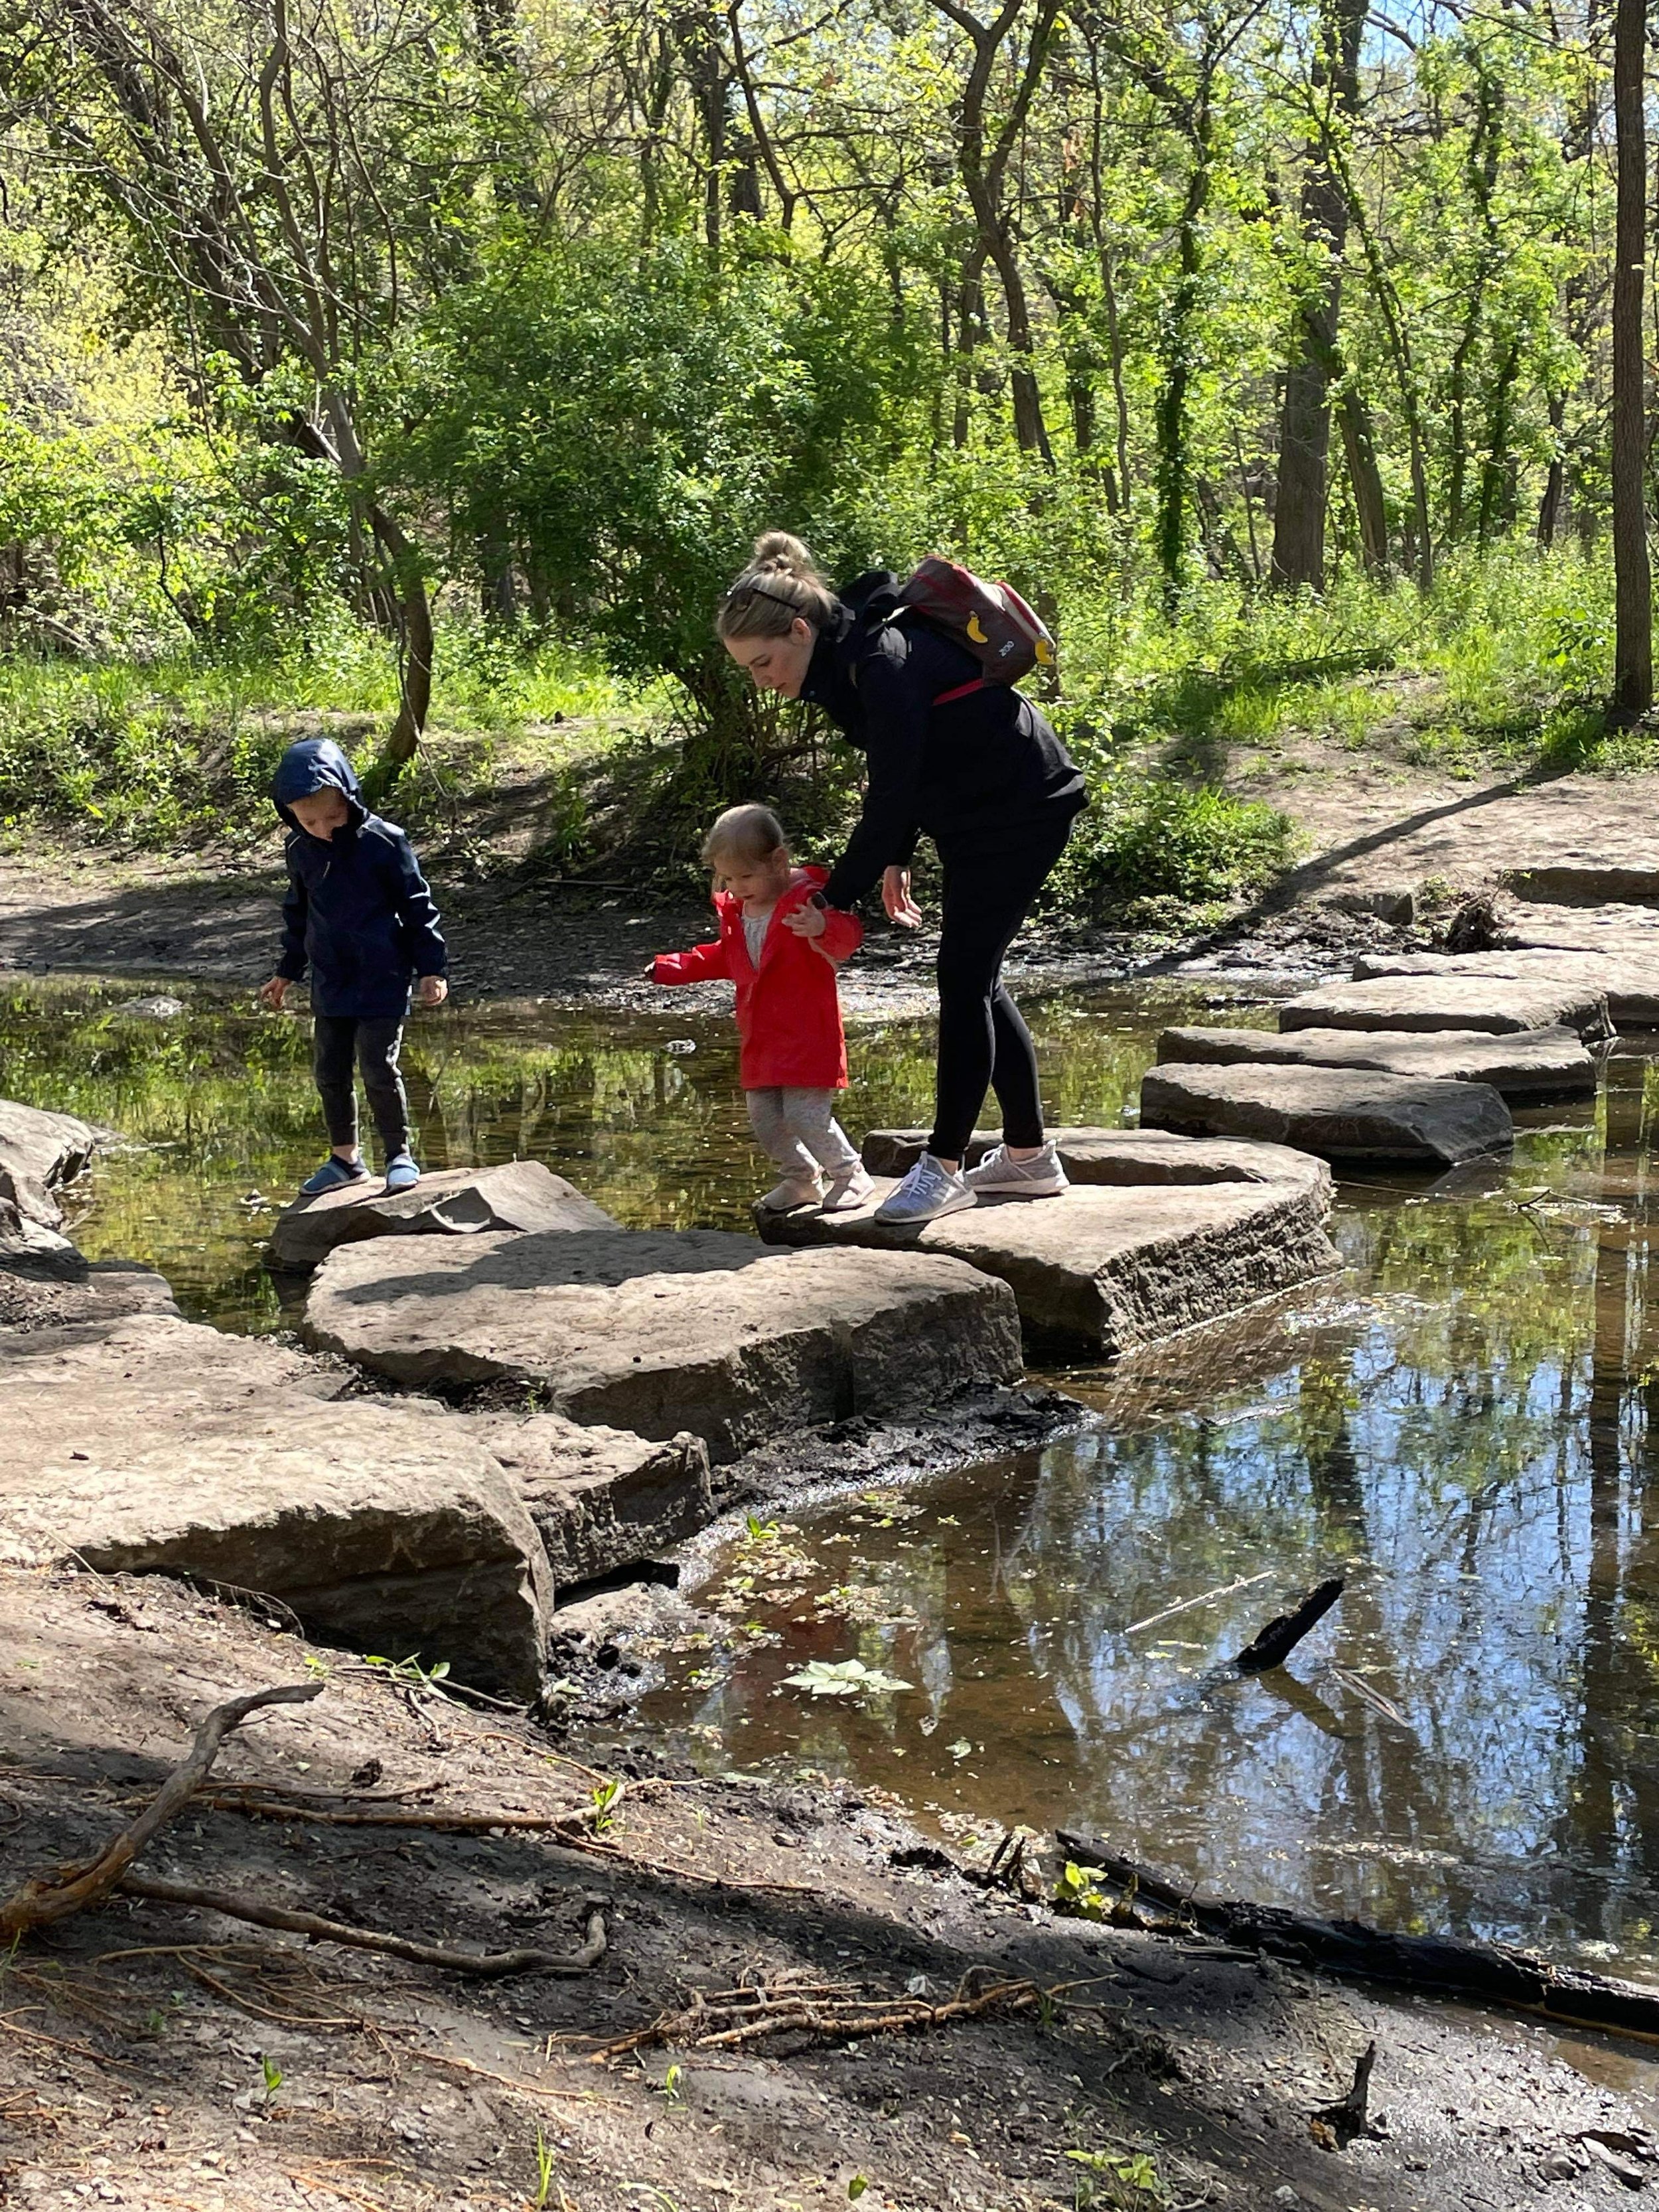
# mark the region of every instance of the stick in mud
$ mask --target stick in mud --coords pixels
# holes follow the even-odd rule
[[[1070,1860],[1101,1871],[1144,1904],[1161,1905],[1170,1916],[1170,1932],[1194,1930],[1231,1946],[1285,1958],[1304,1966],[1342,1976],[1511,2009],[1561,2024],[1596,2028],[1659,2042],[1659,1991],[1550,1962],[1522,1950],[1464,1939],[1394,1934],[1352,1920],[1334,1922],[1247,1900],[1203,1899],[1115,1851],[1103,1841],[1060,1829],[1056,1839]]]
[[[1289,1613],[1276,1617],[1261,1630],[1252,1643],[1237,1655],[1235,1663],[1242,1674],[1261,1673],[1279,1666],[1335,1604],[1346,1587],[1342,1577],[1333,1577],[1321,1584]]]

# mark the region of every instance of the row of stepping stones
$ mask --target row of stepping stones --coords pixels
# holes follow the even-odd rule
[[[1142,1081],[1142,1127],[1288,1143],[1341,1164],[1404,1162],[1448,1167],[1508,1151],[1514,1139],[1510,1105],[1594,1095],[1597,1080],[1596,1049],[1624,1029],[1659,1028],[1659,939],[1647,925],[1627,921],[1617,935],[1606,922],[1585,917],[1541,925],[1573,940],[1471,953],[1366,955],[1356,961],[1353,980],[1311,991],[1279,1006],[1278,1033],[1233,1027],[1170,1028],[1159,1040],[1157,1066]]]

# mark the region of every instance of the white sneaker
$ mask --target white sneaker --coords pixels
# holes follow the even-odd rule
[[[969,1188],[979,1194],[990,1194],[1032,1198],[1061,1194],[1071,1186],[1051,1139],[1034,1156],[1022,1160],[1012,1158],[1005,1146],[999,1145],[987,1152],[979,1164],[968,1171],[963,1179]]]
[[[875,1188],[874,1180],[860,1162],[855,1162],[846,1170],[829,1178],[822,1204],[822,1212],[831,1212],[855,1208],[869,1198]]]
[[[873,1219],[884,1225],[919,1225],[976,1204],[976,1196],[960,1174],[949,1170],[931,1154],[925,1152],[877,1211]]]
[[[817,1204],[823,1194],[823,1186],[817,1173],[807,1174],[803,1172],[786,1175],[781,1181],[757,1201],[762,1211],[781,1212]]]

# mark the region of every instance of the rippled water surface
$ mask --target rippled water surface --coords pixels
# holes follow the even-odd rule
[[[717,1553],[714,1577],[736,1649],[678,1651],[641,1716],[713,1765],[780,1764],[855,1773],[946,1820],[1069,1823],[1215,1888],[1359,1913],[1393,1926],[1479,1931],[1659,1975],[1659,1344],[1648,1300],[1654,1073],[1634,1046],[1613,1059],[1598,1103],[1527,1113],[1512,1166],[1345,1185],[1336,1224],[1346,1276],[1119,1372],[1069,1376],[1089,1413],[1079,1431],[1038,1454],[823,1504]],[[101,1117],[156,1149],[118,1154],[99,1169],[78,1236],[88,1249],[153,1259],[206,1318],[257,1328],[279,1317],[256,1254],[268,1219],[246,1197],[284,1191],[319,1154],[302,1024],[257,1018],[198,998],[172,1024],[120,1016],[117,988],[56,983],[13,990],[0,1005],[1,1091]],[[574,1016],[528,1006],[437,1018],[411,1032],[410,1085],[428,1164],[543,1157],[629,1222],[742,1225],[756,1182],[724,1024]],[[1193,1000],[1050,1007],[1037,1026],[1060,1115],[1118,1120],[1164,1019],[1202,1018]],[[849,1127],[915,1119],[928,1096],[925,1032],[898,1024],[856,1036]],[[1334,1571],[1349,1577],[1342,1603],[1285,1670],[1241,1681],[1221,1665],[1280,1604]],[[860,1700],[813,1698],[783,1678],[854,1656],[908,1686]]]

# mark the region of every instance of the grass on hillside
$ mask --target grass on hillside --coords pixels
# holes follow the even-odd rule
[[[1050,709],[1089,776],[1093,802],[1054,888],[1059,903],[1077,912],[1120,912],[1146,899],[1207,907],[1260,888],[1291,857],[1287,818],[1224,789],[1231,757],[1307,737],[1455,775],[1498,763],[1542,771],[1645,766],[1651,740],[1606,730],[1599,705],[1611,664],[1611,576],[1582,555],[1510,551],[1445,568],[1434,594],[1346,579],[1322,597],[1252,598],[1230,584],[1202,586],[1171,626],[1146,597],[1101,593],[1062,610],[1065,690]],[[265,785],[280,750],[304,730],[327,726],[362,758],[397,703],[387,641],[342,615],[307,650],[244,659],[187,651],[148,664],[0,657],[0,825],[15,834],[45,824],[115,848],[195,847],[206,834],[264,834]],[[590,863],[659,803],[673,708],[667,687],[629,691],[580,648],[503,634],[453,616],[441,624],[429,748],[400,789],[400,810],[416,818],[488,791],[508,762],[561,785],[544,816],[548,860],[563,871]],[[825,836],[853,793],[834,748],[815,757],[837,788],[816,793]],[[694,826],[652,823],[653,850],[691,849]]]

